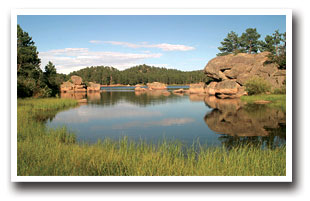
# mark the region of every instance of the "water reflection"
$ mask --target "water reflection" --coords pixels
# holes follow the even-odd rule
[[[88,102],[89,104],[93,104],[109,106],[117,105],[117,104],[122,102],[126,102],[145,107],[149,105],[163,104],[167,102],[172,102],[177,100],[179,96],[173,95],[170,94],[172,93],[166,90],[154,90],[152,91],[135,91],[137,92],[129,91],[110,91],[105,92],[89,93],[87,94]]]
[[[255,104],[245,104],[240,101],[240,99],[217,99],[214,97],[205,97],[205,102],[207,106],[214,108],[211,112],[206,114],[204,118],[205,122],[211,130],[212,130],[217,134],[223,134],[218,137],[226,147],[230,148],[237,145],[248,144],[260,146],[265,146],[274,147],[285,143],[285,130],[286,126],[285,121],[286,117],[285,112],[279,109],[268,107],[267,105]]]
[[[61,98],[65,98],[78,100],[85,99],[86,97],[86,91],[85,93],[83,92],[76,92],[78,93],[70,92],[72,93],[68,92],[70,93],[61,93],[60,96]]]
[[[39,119],[49,119],[49,125],[55,127],[64,125],[75,132],[79,141],[95,142],[106,137],[117,139],[125,135],[134,139],[144,138],[148,140],[159,140],[163,137],[180,140],[186,144],[191,145],[198,137],[201,144],[206,144],[212,146],[219,146],[224,145],[229,149],[234,146],[239,146],[245,144],[266,147],[274,147],[285,144],[285,132],[286,128],[285,119],[285,111],[263,105],[253,104],[245,104],[239,99],[218,99],[213,96],[209,96],[194,94],[185,94],[179,95],[166,90],[140,91],[111,91],[87,93],[67,94],[62,95],[62,97],[69,98],[87,98],[87,104],[67,111],[63,111],[57,114],[53,114],[38,116]]]

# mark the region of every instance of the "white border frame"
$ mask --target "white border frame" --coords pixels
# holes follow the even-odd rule
[[[11,11],[11,181],[14,182],[292,182],[292,10],[290,9],[16,9]],[[17,64],[17,43],[16,39],[17,31],[17,15],[286,15],[286,52],[287,56],[286,80],[287,85],[286,94],[286,176],[17,176],[17,67],[13,64]]]

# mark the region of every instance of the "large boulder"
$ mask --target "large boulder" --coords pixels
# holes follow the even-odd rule
[[[95,83],[93,82],[89,82],[88,85],[90,86],[87,87],[87,91],[90,92],[99,92],[100,90],[100,84]]]
[[[74,75],[72,76],[71,77],[72,83],[75,85],[81,85],[82,83],[82,78],[78,76]]]
[[[152,83],[147,83],[148,89],[151,90],[163,90],[167,89],[167,85],[163,83],[158,82],[154,82]]]
[[[273,63],[268,63],[268,58],[269,52],[262,52],[264,53],[254,54],[240,53],[236,55],[232,54],[227,55],[223,56],[219,56],[209,61],[207,65],[205,66],[204,71],[207,76],[219,82],[226,80],[233,80],[242,86],[250,79],[254,77],[260,77],[267,81],[271,84],[272,88],[279,88],[283,86],[285,78],[285,70],[279,70],[277,65]]]
[[[232,80],[223,80],[225,81],[218,82],[215,86],[215,95],[220,98],[238,98],[245,94],[245,88],[242,86],[241,86],[236,82]]]
[[[135,87],[135,91],[147,91],[147,89],[145,88],[141,88],[140,86],[136,86],[138,87]]]
[[[215,87],[216,89],[217,82],[212,82],[208,84],[205,88],[205,93],[210,96],[214,96],[215,94]]]
[[[63,92],[69,92],[74,90],[74,84],[70,83],[72,82],[66,81],[68,82],[63,82],[60,87],[60,91]]]
[[[190,84],[189,89],[189,93],[192,94],[204,94],[205,92],[205,83],[203,82],[199,82],[201,83]]]

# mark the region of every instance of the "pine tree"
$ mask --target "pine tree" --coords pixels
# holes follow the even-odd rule
[[[226,35],[228,36],[223,40],[225,41],[221,42],[222,46],[217,48],[222,52],[220,53],[218,53],[217,56],[221,56],[229,54],[234,53],[236,54],[240,52],[240,40],[238,36],[235,32],[232,31]]]
[[[40,68],[40,58],[39,60],[37,49],[32,39],[28,34],[28,33],[23,31],[21,27],[17,24],[17,83],[18,97],[27,97],[36,95],[42,93],[41,88],[44,88],[44,83],[42,80],[42,71]]]
[[[256,53],[258,52],[260,45],[260,43],[258,39],[260,38],[260,34],[257,32],[256,28],[250,28],[246,29],[246,32],[241,35],[240,40],[241,48],[249,53],[249,54]]]
[[[45,70],[43,74],[45,84],[51,89],[51,96],[55,96],[58,92],[59,94],[59,85],[62,83],[57,82],[57,74],[56,69],[52,62],[49,61],[47,65],[45,66]]]

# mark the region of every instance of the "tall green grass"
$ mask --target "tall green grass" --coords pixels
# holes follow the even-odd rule
[[[151,144],[144,141],[135,142],[125,138],[118,141],[107,139],[91,145],[76,142],[75,135],[69,132],[65,128],[53,129],[47,128],[43,122],[37,121],[35,117],[38,113],[43,112],[62,109],[76,105],[76,102],[72,100],[54,99],[40,99],[38,100],[31,99],[27,100],[18,100],[18,143],[17,170],[19,176],[26,176],[30,175],[35,176],[51,175],[64,176],[76,175],[81,176],[130,176],[139,175],[156,176],[188,175],[213,176],[230,176],[234,175],[243,176],[278,176],[286,174],[286,150],[285,146],[272,149],[262,149],[259,147],[245,146],[235,147],[228,151],[225,147],[206,147],[195,144],[191,147],[185,147],[180,143],[172,141],[163,141],[157,144]]]

